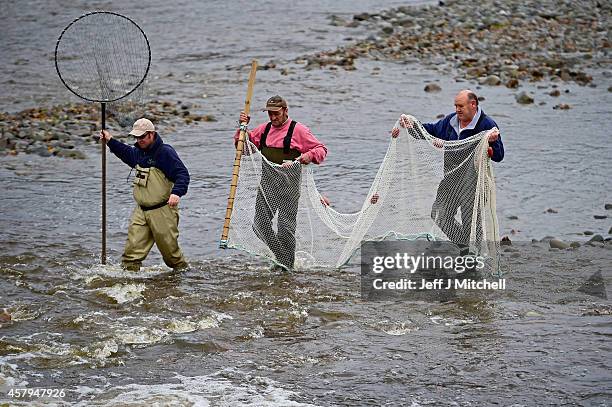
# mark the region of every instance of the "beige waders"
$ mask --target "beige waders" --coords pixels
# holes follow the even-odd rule
[[[178,208],[172,208],[167,204],[173,185],[165,176],[162,171],[154,167],[144,168],[137,165],[134,183],[133,195],[137,205],[132,214],[128,231],[128,236],[124,252],[122,256],[122,266],[127,269],[137,271],[155,243],[161,254],[166,265],[172,268],[181,268],[188,267],[178,243],[179,233],[178,229],[179,217]]]

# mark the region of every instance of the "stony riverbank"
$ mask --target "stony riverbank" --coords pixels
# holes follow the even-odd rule
[[[514,89],[526,82],[537,82],[548,80],[555,82],[575,82],[581,85],[597,86],[592,77],[592,70],[604,70],[604,75],[609,77],[612,72],[605,71],[610,65],[610,42],[608,34],[612,3],[604,1],[553,1],[515,0],[503,1],[487,0],[477,3],[466,0],[440,1],[438,5],[414,7],[400,7],[372,14],[366,13],[354,15],[351,22],[332,15],[330,25],[351,27],[366,26],[372,33],[368,37],[337,49],[299,58],[296,62],[304,64],[307,70],[320,68],[354,70],[356,58],[365,58],[417,63],[455,76],[457,80],[469,80],[481,85],[504,86]]]
[[[101,128],[100,113],[100,105],[91,103],[77,103],[49,107],[28,109],[15,113],[0,113],[0,155],[27,153],[48,157],[53,156],[80,159],[85,158],[84,146],[99,143],[98,133]],[[216,121],[213,116],[193,113],[200,107],[192,103],[154,100],[144,105],[144,116],[151,119],[160,130],[171,130],[177,126],[206,121]],[[117,137],[127,139],[127,134],[131,126],[134,111],[143,111],[143,107],[132,106],[124,104],[117,108],[109,106],[106,127]]]

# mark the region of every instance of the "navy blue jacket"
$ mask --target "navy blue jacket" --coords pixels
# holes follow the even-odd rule
[[[494,127],[498,127],[494,120],[493,120],[481,110],[481,115],[474,129],[466,129],[461,131],[458,136],[456,132],[450,123],[450,121],[457,113],[452,113],[435,123],[424,123],[423,126],[428,133],[438,138],[449,141],[454,140],[462,140],[484,131],[492,129]],[[504,157],[504,147],[500,136],[496,141],[488,143],[493,149],[492,160],[498,162],[502,161]]]
[[[164,144],[160,136],[157,133],[154,143],[144,150],[139,147],[136,142],[134,146],[130,146],[112,138],[107,143],[111,151],[126,164],[133,168],[137,165],[144,168],[155,167],[162,171],[169,180],[174,183],[171,193],[180,197],[186,194],[190,180],[189,172],[174,149],[169,144]]]

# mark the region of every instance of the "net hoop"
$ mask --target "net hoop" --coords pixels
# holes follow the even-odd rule
[[[55,67],[60,80],[68,90],[80,98],[89,101],[93,102],[108,103],[117,101],[126,97],[133,93],[143,83],[147,76],[151,65],[151,52],[149,40],[141,27],[130,18],[118,13],[107,11],[95,11],[87,13],[80,16],[75,19],[63,29],[56,43],[54,54]],[[126,93],[121,96],[111,99],[93,99],[80,94],[66,83],[61,73],[58,62],[58,51],[60,43],[65,33],[76,23],[82,19],[97,14],[107,14],[116,16],[125,19],[134,25],[141,33],[146,43],[148,55],[147,65],[144,73],[142,77],[135,86]]]

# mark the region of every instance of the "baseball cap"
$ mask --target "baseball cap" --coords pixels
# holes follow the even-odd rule
[[[149,120],[145,118],[140,118],[134,122],[132,131],[129,134],[136,137],[140,137],[141,136],[145,133],[150,131],[154,132],[155,128],[152,122]]]
[[[279,111],[283,108],[287,108],[287,102],[281,96],[277,95],[275,95],[268,99],[265,108],[261,110],[263,111]]]

